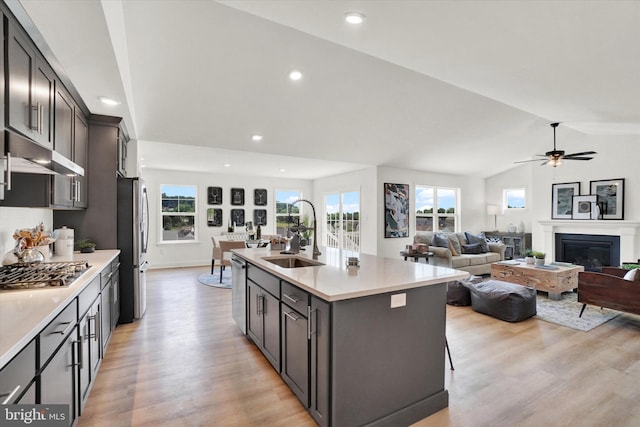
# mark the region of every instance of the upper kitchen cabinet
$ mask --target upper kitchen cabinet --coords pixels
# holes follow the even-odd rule
[[[6,108],[7,126],[44,146],[49,149],[53,149],[53,113],[55,82],[55,74],[31,41],[19,26],[9,21],[7,25],[6,79],[8,92]]]
[[[56,86],[54,126],[55,130],[54,147],[55,154],[59,154],[72,161],[85,170],[85,176],[53,175],[53,184],[52,204],[54,208],[87,208],[88,142],[88,124],[85,116],[61,85]]]

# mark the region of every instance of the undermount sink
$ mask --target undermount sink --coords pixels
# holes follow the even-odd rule
[[[317,261],[311,260],[304,258],[298,257],[284,256],[282,257],[264,257],[263,259],[266,261],[284,268],[294,268],[305,267],[320,266],[325,265]]]

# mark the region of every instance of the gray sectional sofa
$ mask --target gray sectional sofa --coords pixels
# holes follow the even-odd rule
[[[474,275],[478,275],[491,274],[491,265],[492,263],[504,260],[506,246],[500,242],[485,242],[485,246],[479,241],[483,239],[483,235],[465,232],[457,233],[447,233],[419,232],[414,237],[414,243],[428,245],[429,251],[434,253],[434,256],[428,261],[433,265],[443,266],[467,271]],[[484,246],[484,248],[478,249],[479,246]],[[444,237],[447,241],[442,241]]]

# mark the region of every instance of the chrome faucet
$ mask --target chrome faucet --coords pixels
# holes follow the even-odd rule
[[[317,242],[318,238],[317,233],[317,221],[315,209],[314,205],[308,200],[304,199],[299,199],[289,204],[288,205],[288,218],[290,218],[290,210],[292,206],[299,202],[305,202],[309,204],[312,208],[313,220],[313,256],[316,257],[321,254],[318,248]],[[307,226],[302,225],[298,225],[295,230],[296,232],[303,231],[303,232],[308,230]]]

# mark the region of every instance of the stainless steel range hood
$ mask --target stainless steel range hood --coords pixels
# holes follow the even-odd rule
[[[3,154],[5,158],[9,158],[10,172],[18,172],[34,174],[60,174],[72,176],[84,176],[84,169],[70,160],[58,153],[50,150],[42,146],[27,138],[8,130],[3,131],[4,147]]]

